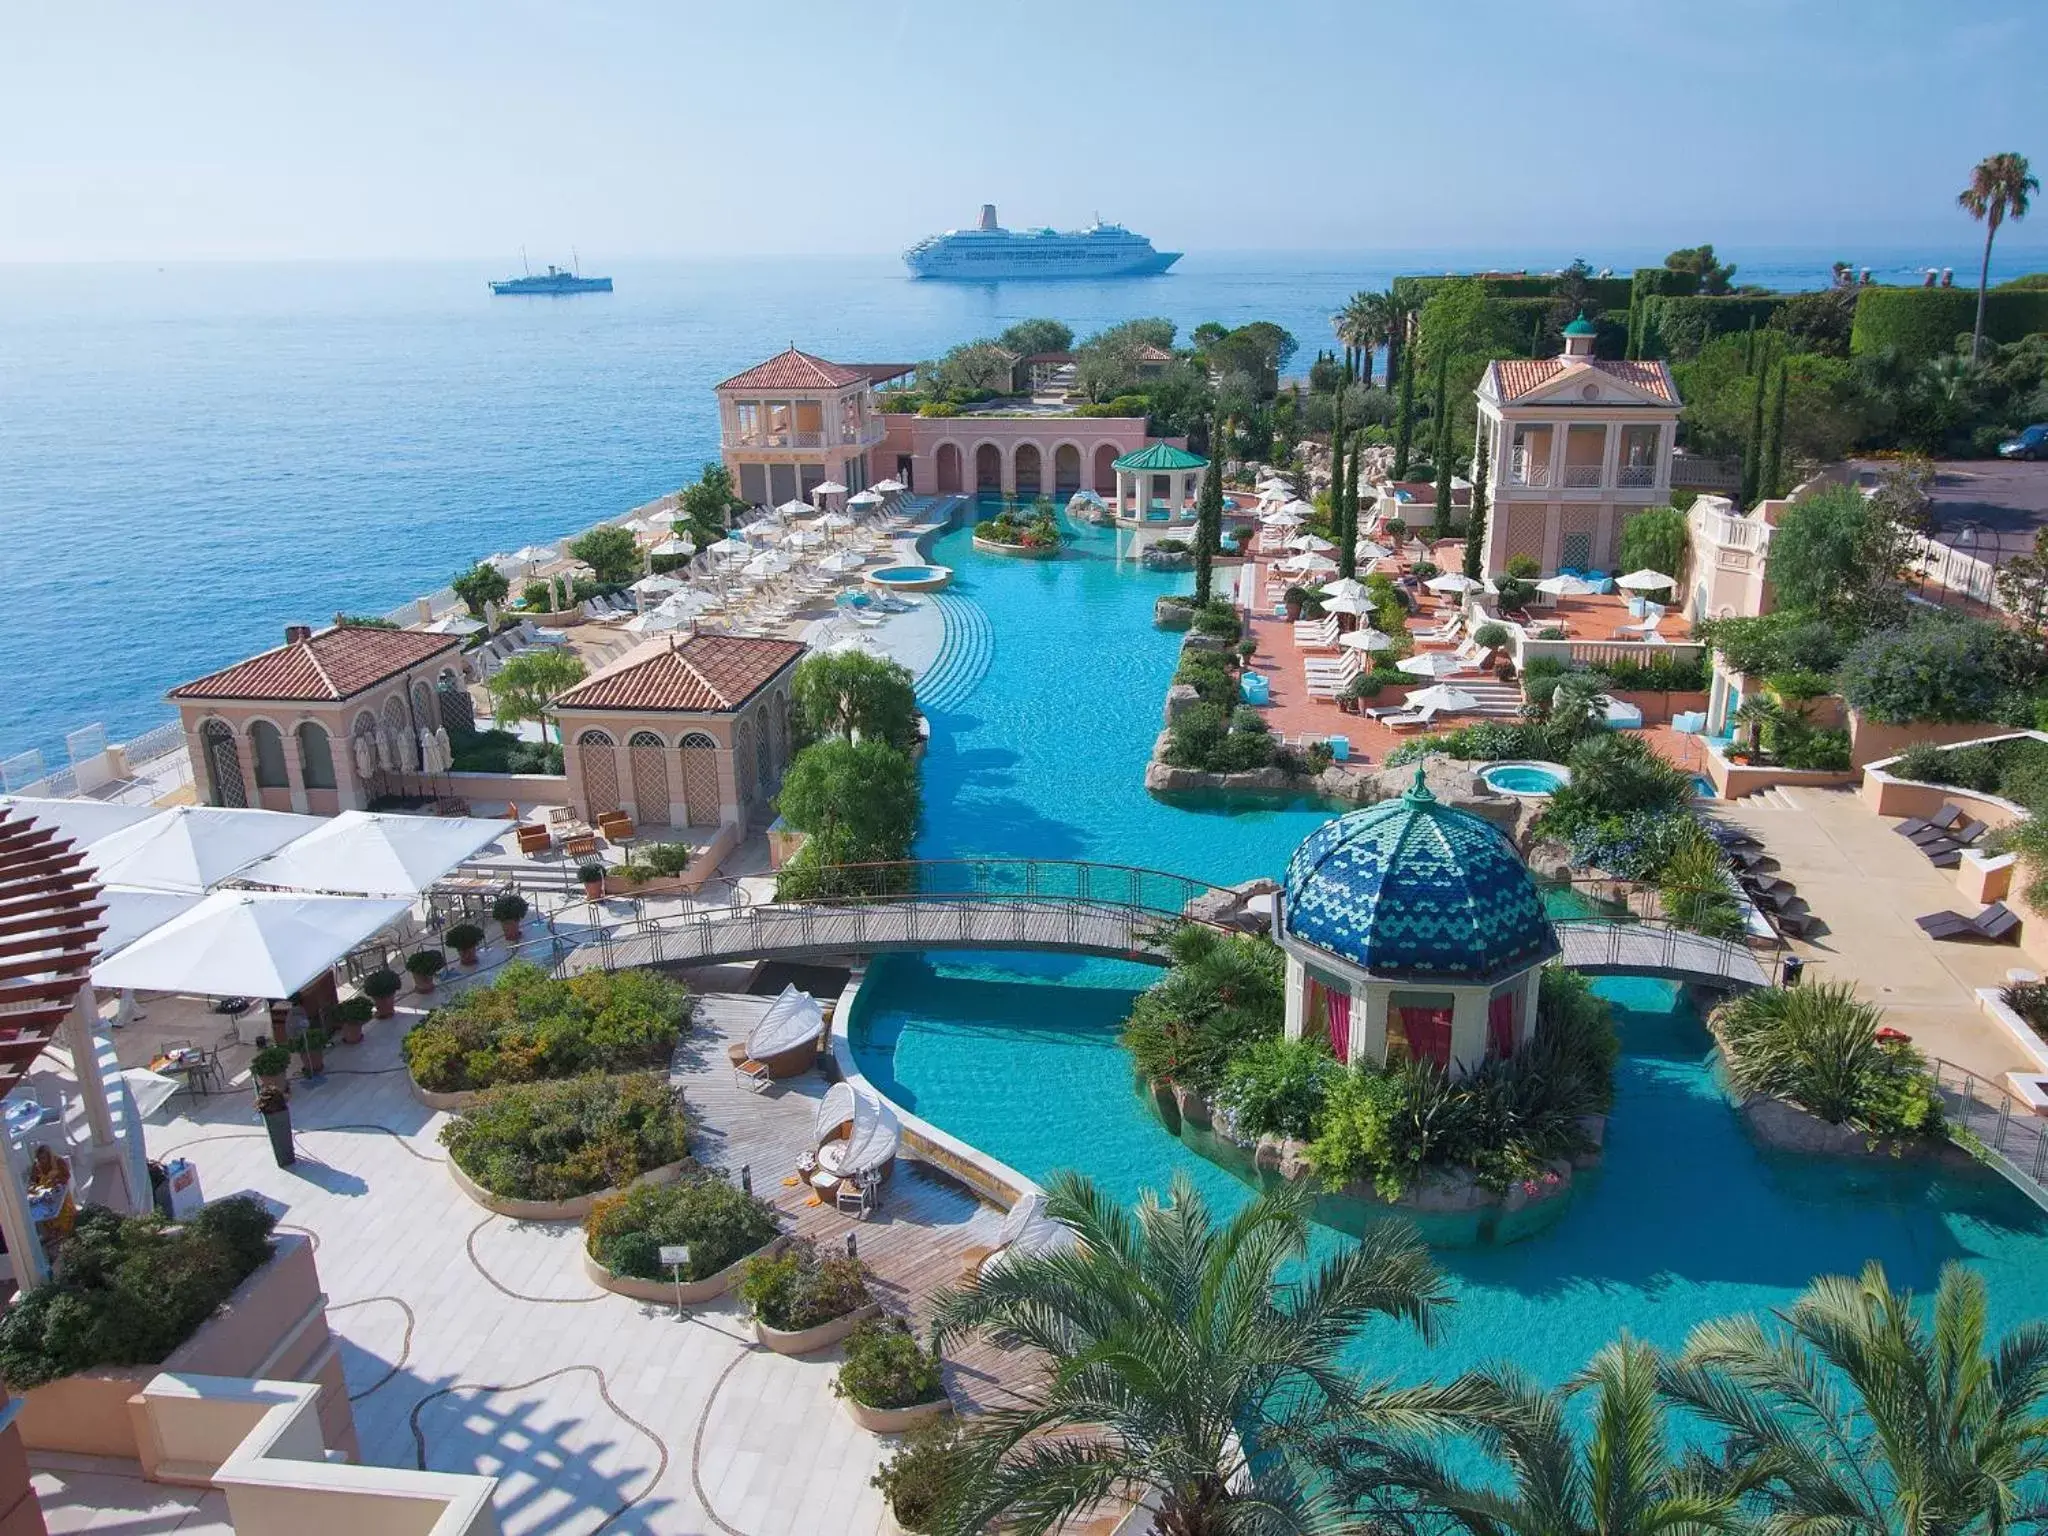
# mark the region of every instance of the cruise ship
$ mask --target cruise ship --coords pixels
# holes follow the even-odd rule
[[[491,281],[489,285],[493,294],[501,296],[547,296],[614,291],[611,277],[583,277],[572,268],[565,270],[550,264],[542,274],[527,273],[517,278]]]
[[[1181,253],[1156,251],[1149,240],[1118,225],[1096,222],[1083,230],[1062,232],[1047,228],[1012,231],[998,225],[995,204],[983,205],[977,227],[928,236],[903,253],[905,263],[916,277],[974,280],[1029,278],[1081,278],[1150,275],[1164,272],[1180,258]]]

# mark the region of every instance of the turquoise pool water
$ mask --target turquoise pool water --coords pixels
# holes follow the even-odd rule
[[[920,565],[900,565],[878,569],[870,573],[871,579],[884,583],[923,582],[931,580],[940,574],[935,567]]]
[[[1510,765],[1486,769],[1481,775],[1486,782],[1508,793],[1530,795],[1551,795],[1562,785],[1563,781],[1558,774],[1548,769],[1523,765]]]
[[[1708,1036],[1664,983],[1618,978],[1600,987],[1620,1007],[1625,1055],[1606,1162],[1547,1229],[1517,1242],[1473,1245],[1471,1230],[1434,1230],[1460,1301],[1443,1345],[1427,1356],[1398,1329],[1374,1330],[1374,1363],[1414,1376],[1512,1356],[1544,1379],[1561,1379],[1622,1327],[1667,1344],[1710,1315],[1786,1303],[1815,1273],[1852,1271],[1874,1256],[1902,1283],[1927,1288],[1944,1259],[1968,1258],[1986,1274],[2001,1327],[2038,1313],[2048,1268],[2048,1219],[1993,1175],[1788,1161],[1758,1152],[1728,1109],[1708,1069]],[[1316,803],[1163,805],[1145,794],[1140,781],[1178,641],[1150,625],[1154,598],[1191,580],[1114,562],[1112,534],[1083,526],[1059,562],[966,561],[964,530],[931,539],[926,558],[956,567],[950,592],[983,607],[996,636],[988,675],[956,705],[934,710],[920,856],[1031,855],[1140,864],[1223,882],[1279,873],[1295,844],[1330,812]],[[1127,1200],[1185,1170],[1217,1204],[1244,1200],[1250,1183],[1169,1134],[1137,1092],[1115,1037],[1132,995],[1158,973],[1116,962],[1022,954],[887,957],[871,970],[854,1045],[862,1069],[899,1101],[1033,1176],[1078,1167]],[[1561,888],[1546,898],[1560,917],[1590,910],[1578,894]],[[1318,1228],[1319,1246],[1343,1242],[1338,1227]]]

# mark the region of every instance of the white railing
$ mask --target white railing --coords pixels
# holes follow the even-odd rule
[[[1550,483],[1549,467],[1545,465],[1529,466],[1517,465],[1511,476],[1511,484],[1518,487],[1531,488],[1547,488]]]
[[[1578,465],[1566,464],[1563,471],[1563,485],[1568,488],[1596,488],[1602,483],[1602,468],[1598,465]]]
[[[1524,670],[1536,658],[1548,658],[1598,669],[1605,664],[1620,662],[1648,665],[1661,657],[1682,662],[1703,654],[1705,647],[1697,642],[1681,641],[1653,644],[1637,640],[1541,639],[1509,626],[1518,667]]]
[[[1714,510],[1695,506],[1692,513],[1692,528],[1704,539],[1721,547],[1760,552],[1767,547],[1771,532],[1770,525],[1759,519],[1735,517]]]
[[[181,721],[171,720],[146,732],[123,745],[131,768],[139,766],[183,749],[185,745],[185,732]]]
[[[1997,567],[1978,557],[1916,535],[1914,569],[1924,584],[1992,606],[2001,607],[1996,586]]]

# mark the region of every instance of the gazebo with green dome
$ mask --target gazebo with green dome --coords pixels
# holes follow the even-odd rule
[[[1454,1075],[1466,1075],[1491,1056],[1513,1055],[1534,1031],[1541,969],[1560,949],[1537,886],[1507,834],[1482,817],[1439,801],[1428,788],[1418,762],[1414,784],[1400,797],[1344,815],[1319,828],[1294,851],[1276,908],[1275,935],[1287,958],[1285,1034],[1291,1039],[1322,1036],[1342,1062],[1384,1064],[1391,1053],[1432,1060]]]
[[[1116,514],[1119,520],[1126,523],[1193,521],[1201,477],[1209,460],[1161,441],[1114,459],[1112,467],[1117,477]]]

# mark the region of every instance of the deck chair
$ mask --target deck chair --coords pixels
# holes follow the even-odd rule
[[[1437,706],[1427,706],[1420,710],[1382,718],[1379,723],[1391,730],[1398,732],[1427,730],[1433,722],[1438,711]]]
[[[1989,828],[1982,821],[1969,821],[1949,835],[1916,841],[1916,845],[1936,868],[1953,868],[1959,865],[1962,853],[1975,845]]]
[[[2003,942],[2016,936],[2021,920],[2002,903],[1994,903],[1972,919],[1947,910],[1917,918],[1916,923],[1930,938],[1941,940],[1970,940],[1988,942]]]
[[[1966,813],[1955,804],[1945,802],[1932,816],[1907,818],[1896,824],[1893,829],[1897,834],[1910,838],[1917,838],[1931,832],[1945,833],[1965,821]]]
[[[547,827],[535,825],[522,825],[517,828],[518,850],[525,857],[534,857],[546,854],[553,849],[553,835]]]
[[[1340,632],[1335,615],[1331,615],[1320,621],[1298,621],[1293,625],[1295,645],[1302,649],[1335,649],[1338,645]]]

